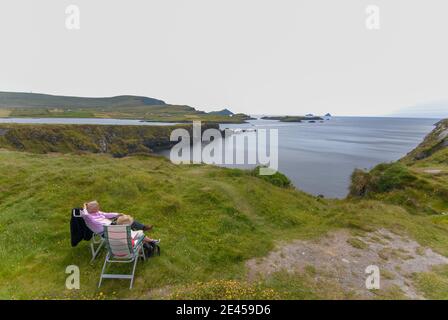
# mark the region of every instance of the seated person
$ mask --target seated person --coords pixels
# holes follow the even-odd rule
[[[107,213],[100,211],[99,203],[96,201],[92,201],[84,204],[84,208],[81,212],[86,224],[94,233],[101,234],[103,233],[105,225],[126,224],[131,224],[131,235],[133,239],[139,238],[144,235],[143,231],[148,231],[152,229],[152,225],[145,225],[138,222],[129,217],[119,213]],[[148,243],[153,242],[159,242],[159,240],[154,240],[149,238],[145,236],[143,241]]]

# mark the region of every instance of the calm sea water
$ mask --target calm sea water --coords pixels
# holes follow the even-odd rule
[[[279,135],[279,170],[288,176],[296,187],[311,194],[334,198],[339,198],[347,196],[350,180],[350,176],[355,168],[368,169],[382,162],[389,162],[397,160],[416,147],[433,128],[437,120],[431,119],[377,118],[357,117],[333,117],[332,119],[323,123],[282,123],[277,121],[255,120],[243,125],[221,125],[221,128],[277,128]]]
[[[437,120],[432,119],[376,118],[356,117],[333,117],[330,121],[311,123],[285,123],[268,120],[253,120],[245,124],[223,124],[220,128],[247,129],[273,128],[278,129],[279,137],[279,170],[288,176],[296,187],[311,194],[334,198],[339,198],[347,196],[351,173],[356,168],[369,169],[380,163],[398,160],[418,145],[433,128]],[[23,118],[0,118],[0,123],[51,123],[74,124],[125,125],[170,125],[174,123],[152,122],[141,122],[137,120],[104,119],[44,118],[27,119]],[[159,153],[169,157],[169,149]]]
[[[155,122],[143,122],[139,120],[125,119],[111,119],[89,118],[0,118],[0,123],[11,123],[34,124],[87,124],[110,125],[139,125],[160,126],[173,125],[177,123]]]

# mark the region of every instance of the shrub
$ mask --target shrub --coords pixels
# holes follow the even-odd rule
[[[366,172],[362,170],[356,169],[351,176],[350,195],[353,196],[365,196],[371,192],[382,193],[392,191],[392,190],[403,189],[412,185],[417,179],[417,177],[409,171],[407,167],[399,163],[395,163],[391,164],[381,164],[377,166],[370,172]]]
[[[252,175],[260,178],[276,186],[284,188],[288,188],[292,187],[292,184],[289,178],[283,174],[277,171],[272,175],[260,175],[259,173],[260,167],[256,167],[252,172]]]
[[[351,176],[350,195],[351,196],[362,196],[366,195],[370,181],[370,175],[369,173],[359,169],[355,169]]]
[[[405,166],[399,163],[395,163],[387,166],[385,170],[377,176],[375,176],[374,183],[375,190],[379,192],[385,192],[390,191],[394,189],[400,189],[410,185],[417,179]]]

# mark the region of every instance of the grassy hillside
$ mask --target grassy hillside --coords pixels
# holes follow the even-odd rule
[[[27,93],[5,92],[0,92],[0,107],[5,108],[15,107],[28,108],[80,108],[91,108],[114,107],[128,107],[146,105],[166,105],[164,101],[152,98],[137,96],[122,96],[98,98],[92,98],[50,95],[46,94]]]
[[[448,119],[438,123],[436,127],[416,149],[412,151],[405,157],[396,163],[384,164],[379,165],[369,172],[358,170],[354,172],[352,179],[351,196],[382,200],[386,202],[404,206],[413,213],[435,215],[439,215],[448,211]]]
[[[92,118],[104,118],[137,119],[149,121],[184,122],[190,122],[194,120],[200,120],[210,122],[235,123],[245,122],[245,116],[238,115],[231,117],[226,114],[215,114],[199,111],[190,106],[166,104],[164,101],[152,98],[137,96],[123,96],[100,98],[92,98],[57,96],[43,94],[0,92],[0,117],[51,117]]]
[[[423,160],[428,158],[435,154],[437,151],[441,151],[448,147],[448,119],[440,121],[436,124],[436,128],[432,131],[418,147],[410,152],[402,161],[409,164],[413,164],[420,160]],[[443,162],[443,156],[441,159],[440,157],[436,159],[432,158],[437,162]],[[428,161],[431,162],[431,160]]]
[[[289,187],[285,178],[280,174],[273,178],[261,178],[254,172],[200,165],[176,166],[163,158],[146,155],[115,158],[108,154],[40,154],[0,149],[0,284],[0,298],[95,298],[99,299],[130,298],[280,298],[292,299],[356,298],[357,294],[342,286],[337,274],[322,273],[317,265],[318,261],[309,256],[301,258],[307,265],[303,273],[280,270],[255,281],[249,281],[247,263],[248,259],[265,257],[277,247],[298,240],[322,239],[336,230],[344,230],[351,235],[350,245],[358,250],[368,250],[365,243],[355,238],[380,229],[386,229],[397,235],[405,236],[448,257],[448,215],[427,211],[427,207],[436,208],[431,199],[426,197],[427,189],[422,190],[418,206],[410,206],[406,203],[395,202],[395,192],[409,186],[410,194],[419,188],[415,180],[399,170],[404,168],[421,179],[446,187],[446,175],[437,176],[435,181],[418,170],[426,167],[422,164],[399,163],[400,169],[391,169],[393,179],[380,179],[374,190],[346,200],[329,200],[317,198]],[[70,209],[90,199],[98,199],[104,210],[130,213],[139,220],[154,224],[153,237],[162,238],[162,255],[138,265],[135,286],[131,292],[123,281],[105,281],[100,291],[96,287],[104,254],[91,265],[86,242],[73,249],[69,243],[69,223]],[[447,266],[410,276],[405,281],[415,285],[424,297],[448,299],[448,270]],[[79,265],[81,272],[81,289],[72,291],[65,289],[65,267],[72,264]],[[437,151],[425,160],[446,171],[447,154],[444,149]],[[386,288],[375,293],[376,298],[401,298],[405,295],[401,288]],[[401,252],[389,251],[381,252],[379,262],[394,258],[407,259]],[[440,211],[448,209],[445,203],[439,203]],[[375,176],[383,171],[373,171],[368,175]],[[377,238],[377,245],[388,239]]]

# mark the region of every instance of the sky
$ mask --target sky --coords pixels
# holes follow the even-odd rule
[[[164,100],[169,103],[187,105],[206,111],[224,109],[251,114],[323,114],[329,112],[336,115],[382,115],[397,114],[410,108],[414,110],[448,113],[448,40],[448,1],[444,0],[165,0],[69,0],[1,0],[0,7],[0,90],[96,97],[129,94],[148,96]],[[79,29],[67,29],[66,7],[75,4],[79,9]],[[365,22],[373,17],[365,10],[371,4],[379,9],[377,29],[368,29]]]

